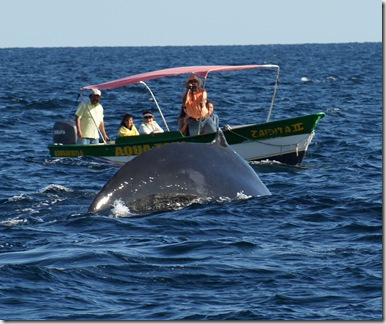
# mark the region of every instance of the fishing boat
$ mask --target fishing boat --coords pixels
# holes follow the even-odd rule
[[[77,135],[75,123],[69,120],[60,120],[55,123],[53,129],[53,143],[47,146],[52,157],[76,157],[85,156],[105,159],[117,163],[126,163],[142,152],[164,144],[178,142],[209,143],[215,139],[215,133],[210,133],[188,136],[184,136],[179,130],[170,130],[163,113],[153,92],[145,81],[160,78],[185,74],[200,76],[203,80],[204,89],[209,73],[251,69],[276,69],[275,79],[271,101],[269,105],[266,121],[262,123],[239,125],[227,125],[223,126],[223,132],[228,143],[238,154],[248,161],[270,160],[292,165],[300,164],[303,159],[315,132],[315,128],[320,119],[324,117],[323,112],[270,121],[273,108],[280,71],[280,66],[272,64],[264,64],[262,65],[221,65],[176,67],[137,74],[98,84],[83,86],[80,91],[93,89],[106,90],[136,84],[142,84],[149,92],[163,120],[167,132],[134,136],[118,137],[114,140],[97,144],[77,144]]]

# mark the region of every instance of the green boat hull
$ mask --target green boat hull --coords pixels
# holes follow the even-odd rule
[[[229,128],[225,128],[223,131],[229,145],[247,161],[272,160],[293,165],[301,163],[314,134],[314,130],[320,119],[324,117],[324,113],[323,112],[291,118],[273,121],[266,123],[237,126]],[[105,159],[119,163],[125,163],[145,151],[161,145],[176,142],[208,143],[214,140],[215,133],[206,134],[194,136],[184,136],[178,131],[172,131],[163,133],[137,136],[123,137],[118,138],[114,141],[105,144],[87,145],[54,143],[49,145],[48,148],[51,156],[60,158],[85,156]]]

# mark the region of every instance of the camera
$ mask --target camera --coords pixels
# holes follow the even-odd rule
[[[191,90],[196,90],[197,88],[197,86],[189,85],[188,89],[189,88]]]

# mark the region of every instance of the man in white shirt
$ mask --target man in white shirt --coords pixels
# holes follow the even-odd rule
[[[77,130],[78,142],[80,144],[99,144],[99,130],[105,142],[109,140],[109,139],[105,131],[103,118],[104,120],[103,108],[99,101],[100,101],[101,93],[98,89],[92,89],[89,97],[90,99],[86,102],[82,102],[79,104],[75,113],[75,122]]]

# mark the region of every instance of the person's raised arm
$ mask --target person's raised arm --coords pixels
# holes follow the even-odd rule
[[[203,90],[201,105],[201,108],[206,107],[207,98],[207,94],[206,90]]]
[[[182,100],[182,105],[185,106],[186,106],[186,101],[187,103],[189,92],[192,91],[188,89],[183,93]]]

